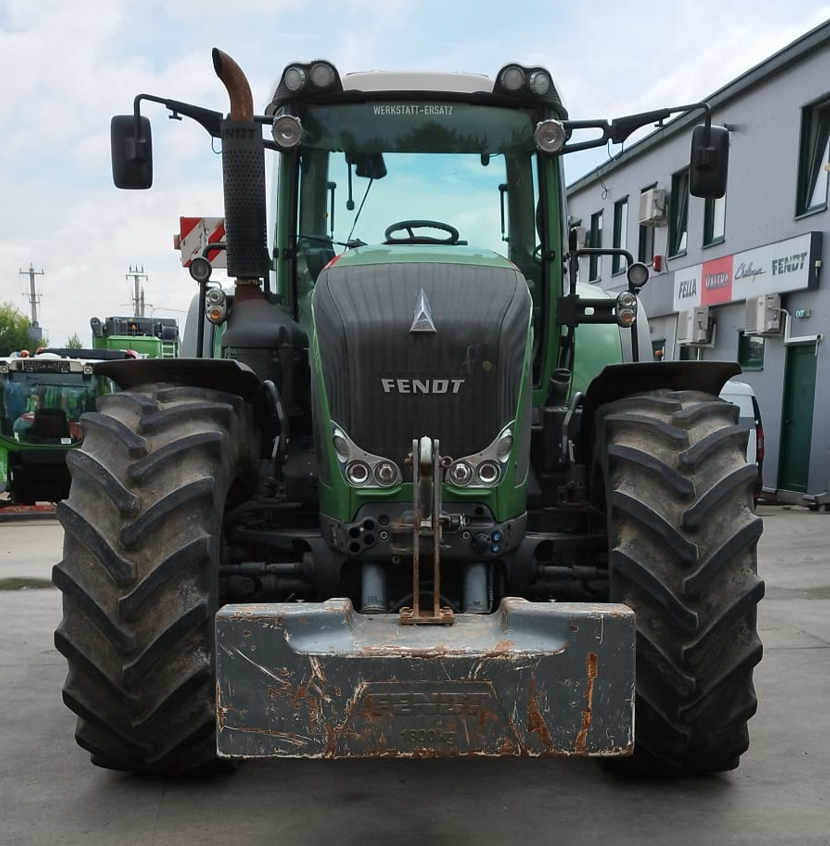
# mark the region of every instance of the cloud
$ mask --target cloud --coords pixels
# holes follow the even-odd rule
[[[155,185],[150,192],[121,192],[112,187],[109,157],[110,116],[131,112],[136,93],[150,93],[227,111],[227,96],[213,73],[210,51],[216,45],[237,59],[251,80],[257,109],[263,109],[282,67],[290,60],[329,57],[343,71],[375,69],[461,70],[492,75],[509,60],[550,66],[573,117],[609,117],[702,99],[830,16],[830,4],[799,0],[783,5],[768,0],[725,2],[681,0],[667,5],[642,2],[534,3],[505,7],[475,2],[348,0],[344,2],[293,0],[179,0],[175,3],[84,0],[0,0],[0,110],[5,117],[0,143],[0,300],[10,300],[28,313],[26,267],[41,269],[41,324],[56,343],[75,333],[89,339],[88,318],[126,313],[130,291],[125,275],[132,264],[146,268],[146,300],[168,310],[184,308],[196,289],[171,246],[180,215],[222,214],[221,168],[210,138],[192,121],[169,121],[163,108],[150,105],[145,110],[154,123]],[[569,161],[569,179],[598,164],[607,153],[602,150]]]

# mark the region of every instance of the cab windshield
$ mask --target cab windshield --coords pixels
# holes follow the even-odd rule
[[[335,105],[311,105],[295,111],[303,126],[303,140],[299,155],[298,254],[309,266],[298,268],[311,283],[329,258],[347,247],[426,238],[495,251],[510,258],[529,275],[538,241],[535,215],[537,186],[533,131],[540,116],[532,111],[446,102],[392,101]],[[389,227],[399,222],[436,221],[444,228],[401,227],[386,235]]]
[[[5,437],[24,444],[69,445],[80,443],[82,439],[80,420],[81,415],[96,408],[95,377],[78,373],[31,373],[10,371],[2,376],[3,382],[0,392],[0,432]]]

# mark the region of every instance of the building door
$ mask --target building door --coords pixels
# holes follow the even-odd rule
[[[778,489],[803,493],[807,492],[816,378],[816,344],[788,345],[786,357],[778,479]]]

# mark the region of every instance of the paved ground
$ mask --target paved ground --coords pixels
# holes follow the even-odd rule
[[[830,514],[763,505],[766,528],[761,544],[759,567],[768,587],[758,615],[766,654],[755,675],[761,708],[750,724],[752,744],[738,771],[720,776],[669,782],[626,782],[610,777],[591,761],[542,760],[303,762],[249,763],[233,776],[205,780],[156,782],[94,768],[72,738],[74,719],[59,699],[66,664],[52,646],[52,632],[60,618],[60,597],[55,589],[0,591],[0,845],[5,846],[209,846],[213,844],[331,844],[350,846],[412,842],[461,845],[581,843],[778,846],[824,846],[830,842]],[[0,524],[0,580],[13,576],[46,577],[60,554],[61,532],[52,520]]]

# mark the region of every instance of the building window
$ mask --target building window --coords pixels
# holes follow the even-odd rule
[[[830,173],[825,167],[830,161],[830,98],[805,108],[802,113],[801,139],[799,165],[797,207],[797,214],[802,214],[827,207]]]
[[[637,260],[648,265],[652,264],[654,256],[654,227],[649,225],[643,225],[639,225],[638,240],[638,247]],[[656,184],[642,189],[640,193],[642,198],[642,195],[656,186]]]
[[[621,249],[626,249],[627,243],[628,215],[628,198],[626,197],[614,203],[614,221],[613,244],[614,248]],[[623,255],[613,255],[612,260],[612,275],[627,269]]]
[[[653,360],[658,361],[665,361],[665,350],[666,342],[665,338],[657,340],[652,340],[652,350]]]
[[[739,332],[738,355],[738,361],[744,370],[762,370],[764,362],[764,344],[765,340],[763,336],[748,335],[743,332]]]
[[[701,354],[699,349],[691,345],[680,345],[678,353],[678,360],[684,361],[695,360],[701,360]]]
[[[705,200],[704,217],[704,238],[703,245],[707,246],[719,243],[724,240],[725,232],[725,208],[726,196],[716,199],[709,198]]]
[[[689,173],[688,168],[673,175],[672,180],[670,206],[669,255],[674,256],[685,253],[687,244],[689,193]]]
[[[590,229],[588,235],[588,247],[595,248],[602,248],[603,211],[599,211],[591,215]],[[601,273],[601,256],[591,255],[589,258],[589,281],[594,282],[599,280]]]

